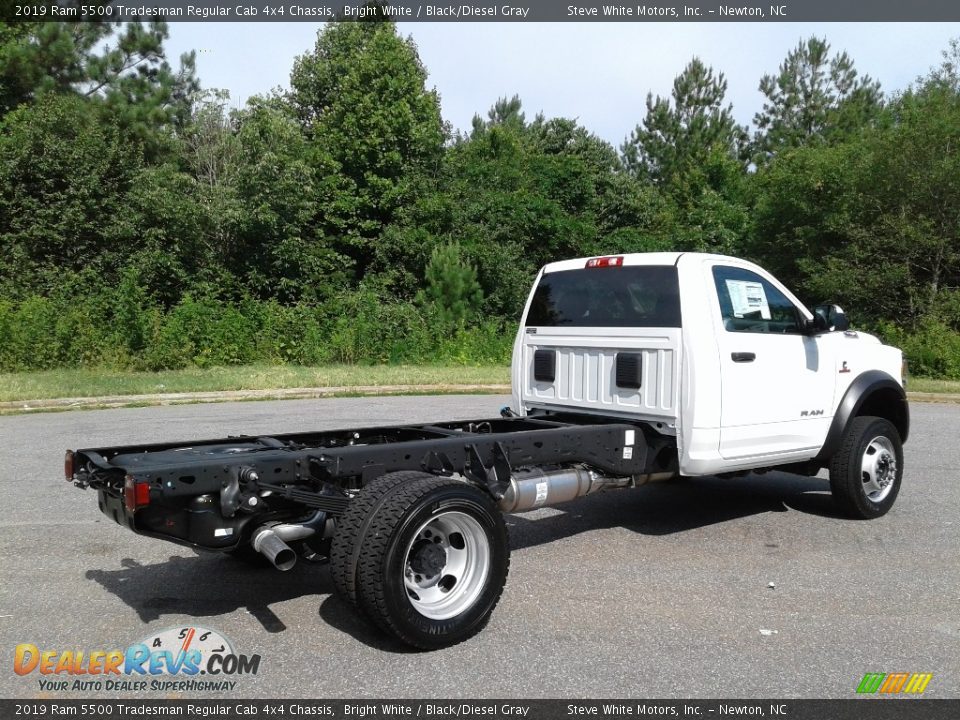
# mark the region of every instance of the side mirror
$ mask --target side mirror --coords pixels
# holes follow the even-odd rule
[[[820,334],[828,331],[829,330],[825,316],[821,314],[815,309],[812,320],[807,324],[809,334]]]
[[[849,329],[849,322],[844,312],[840,306],[833,304],[829,305],[819,305],[814,308],[814,315],[813,324],[818,332],[825,331],[845,331]]]

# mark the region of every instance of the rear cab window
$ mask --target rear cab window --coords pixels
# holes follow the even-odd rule
[[[525,327],[654,327],[681,328],[681,316],[677,267],[672,266],[623,266],[575,269],[545,273],[536,288],[525,323]]]

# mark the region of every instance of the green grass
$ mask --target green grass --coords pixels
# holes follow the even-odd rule
[[[221,390],[253,390],[310,387],[346,387],[388,385],[509,384],[509,368],[502,366],[472,366],[339,365],[319,367],[253,365],[154,372],[113,371],[100,369],[69,369],[16,373],[0,373],[0,401],[31,400],[54,398],[216,391]]]
[[[944,380],[924,378],[910,377],[907,382],[907,390],[913,392],[938,393],[945,393],[949,394],[960,393],[960,381],[954,380]]]
[[[95,369],[70,369],[16,373],[0,373],[0,401],[29,400],[74,397],[91,397],[228,390],[260,390],[308,387],[343,387],[401,385],[510,384],[509,368],[505,366],[478,366],[337,365],[318,367],[250,365],[149,373]],[[915,392],[960,394],[960,381],[910,377],[907,390]]]

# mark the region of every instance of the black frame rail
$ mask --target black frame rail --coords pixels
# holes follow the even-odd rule
[[[86,482],[113,477],[115,481],[127,475],[156,486],[165,497],[188,496],[225,489],[229,483],[254,484],[304,504],[318,506],[308,501],[304,489],[358,489],[379,475],[402,470],[418,470],[438,475],[461,474],[488,487],[494,492],[506,482],[513,468],[581,463],[612,475],[624,476],[645,473],[648,459],[647,443],[642,426],[585,416],[559,419],[505,418],[259,436],[241,436],[221,439],[77,450],[77,481]],[[320,495],[330,500],[329,491]]]

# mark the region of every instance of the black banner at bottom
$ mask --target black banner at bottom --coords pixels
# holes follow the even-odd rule
[[[960,716],[960,700],[873,697],[844,700],[629,700],[348,700],[0,700],[0,718],[27,718],[42,720],[49,718],[82,717],[103,720],[127,718],[183,717],[196,718],[364,718],[423,718],[427,720],[559,720],[566,718],[622,719],[681,718],[687,719],[753,717],[796,720],[912,720],[954,720]]]

